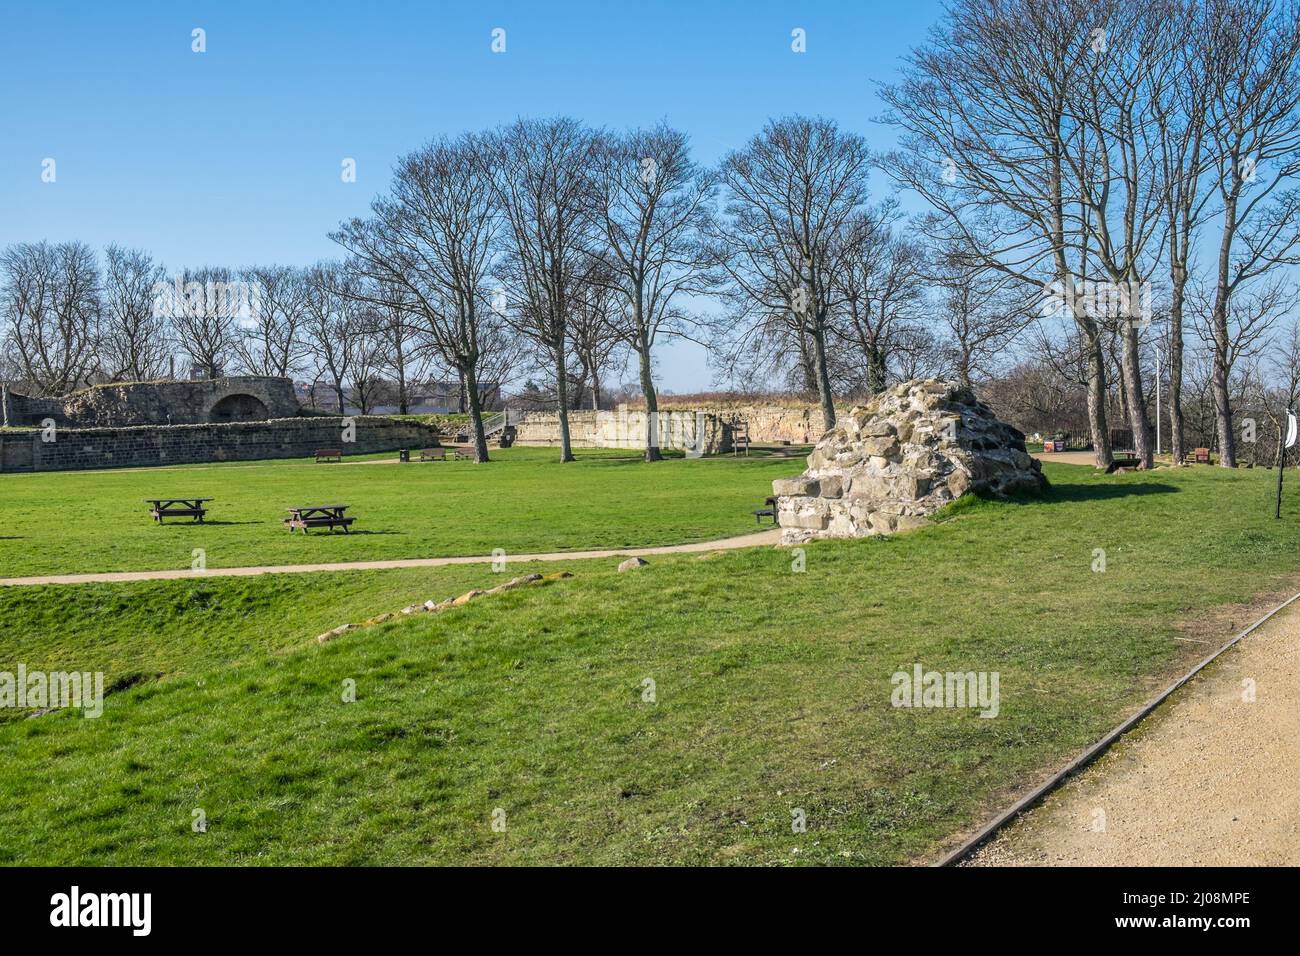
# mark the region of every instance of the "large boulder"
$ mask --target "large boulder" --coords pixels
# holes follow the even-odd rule
[[[1038,461],[1027,454],[1022,432],[1001,421],[969,389],[949,380],[917,379],[892,387],[846,415],[815,446],[803,476],[773,482],[783,543],[796,544],[815,538],[847,538],[904,531],[925,524],[929,515],[964,494],[981,493],[1002,497],[1015,493],[1040,493],[1047,485]]]

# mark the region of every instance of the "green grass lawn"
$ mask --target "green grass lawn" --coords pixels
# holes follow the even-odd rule
[[[483,599],[461,608],[348,633],[321,647],[312,638],[333,625],[502,581],[487,566],[0,590],[0,669],[103,669],[113,692],[98,720],[67,712],[0,722],[0,863],[75,863],[441,863],[895,863],[919,858],[1103,734],[1205,645],[1179,641],[1179,624],[1204,618],[1207,609],[1273,589],[1300,569],[1300,496],[1288,489],[1285,520],[1270,519],[1273,474],[1200,468],[1104,478],[1086,468],[1052,465],[1050,495],[1028,504],[964,500],[933,528],[892,538],[810,544],[802,573],[783,549],[657,558],[636,573],[615,573],[613,560],[568,562],[574,577]],[[890,675],[920,662],[926,669],[999,672],[1000,714],[991,720],[969,710],[892,708]],[[636,470],[671,484],[678,469],[706,482],[727,473],[747,496],[763,465],[675,461]],[[208,832],[191,831],[193,810],[205,812]],[[793,811],[806,813],[807,832],[791,832]],[[1095,549],[1105,549],[1106,571],[1094,573]],[[342,701],[345,681],[355,681],[356,702]],[[505,812],[505,832],[492,829],[494,810]],[[643,700],[646,679],[654,681],[656,701]]]
[[[755,530],[751,511],[761,506],[773,479],[799,473],[803,461],[752,458],[675,459],[648,466],[625,451],[579,450],[580,461],[561,465],[555,448],[493,449],[491,462],[480,466],[470,461],[395,464],[395,454],[365,457],[373,463],[318,464],[304,460],[181,466],[165,468],[0,475],[0,578],[55,573],[189,568],[194,549],[203,549],[210,567],[488,554],[499,547],[511,553],[650,546],[712,539]],[[356,520],[351,533],[291,534],[280,525],[288,506],[346,503]],[[204,526],[182,519],[159,526],[149,518],[145,497],[214,497]]]

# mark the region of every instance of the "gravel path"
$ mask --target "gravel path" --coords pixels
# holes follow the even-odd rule
[[[435,567],[493,562],[493,556],[472,556],[267,566],[216,568],[199,571],[188,569],[91,573],[7,578],[0,578],[0,586],[57,585],[123,582],[190,578],[251,576],[264,574]],[[752,534],[712,541],[634,549],[615,549],[506,555],[508,563],[544,562],[705,552],[774,545],[780,540],[780,528],[774,528]]]
[[[1092,451],[1071,451],[1056,453],[1032,452],[1032,456],[1044,462],[1051,462],[1095,466],[1095,459]]]
[[[965,865],[1098,865],[1105,866],[1228,865],[1300,865],[1300,605],[1298,601],[1241,641],[1181,689],[1102,758],[1009,827],[969,859]]]

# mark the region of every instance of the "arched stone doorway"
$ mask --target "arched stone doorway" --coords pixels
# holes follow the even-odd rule
[[[266,420],[269,416],[268,408],[259,398],[248,394],[232,394],[223,398],[214,405],[209,416],[209,421],[216,422],[249,421]]]

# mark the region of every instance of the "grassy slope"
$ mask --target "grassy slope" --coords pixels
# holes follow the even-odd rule
[[[615,574],[611,562],[573,562],[574,579],[495,597],[454,611],[352,633],[322,647],[304,643],[325,626],[498,580],[486,567],[0,592],[0,657],[38,666],[79,666],[164,676],[110,697],[98,721],[62,713],[0,726],[0,862],[135,863],[714,862],[896,862],[914,857],[977,817],[988,800],[1096,739],[1195,646],[1176,642],[1174,622],[1269,588],[1300,567],[1295,543],[1300,496],[1288,494],[1288,519],[1269,520],[1270,475],[1203,469],[1104,479],[1083,468],[1054,466],[1052,496],[1033,504],[964,503],[939,527],[887,540],[821,543],[808,548],[806,572],[792,573],[790,553],[774,550],[661,559],[635,574]],[[918,661],[928,668],[1001,672],[1001,716],[987,721],[968,711],[893,709],[889,675]],[[506,834],[492,832],[489,815],[498,806],[508,813]],[[807,811],[808,833],[791,833],[791,809]],[[208,833],[189,830],[194,807],[208,814]],[[657,704],[640,700],[646,677],[657,682]],[[1095,547],[1106,549],[1106,573],[1091,571]],[[357,702],[340,702],[348,678],[357,681]]]
[[[712,539],[755,530],[751,513],[771,491],[771,479],[800,472],[803,461],[750,459],[675,460],[648,466],[624,452],[580,451],[580,462],[560,466],[554,448],[493,449],[493,462],[479,467],[471,462],[321,465],[303,460],[130,470],[0,475],[0,576],[190,567],[193,548],[204,548],[209,567],[483,554],[501,547],[511,553],[666,544]],[[291,535],[280,525],[287,506],[346,503],[357,520],[352,533]],[[186,495],[214,497],[207,525],[200,526],[184,520],[157,526],[149,517],[143,498]]]

